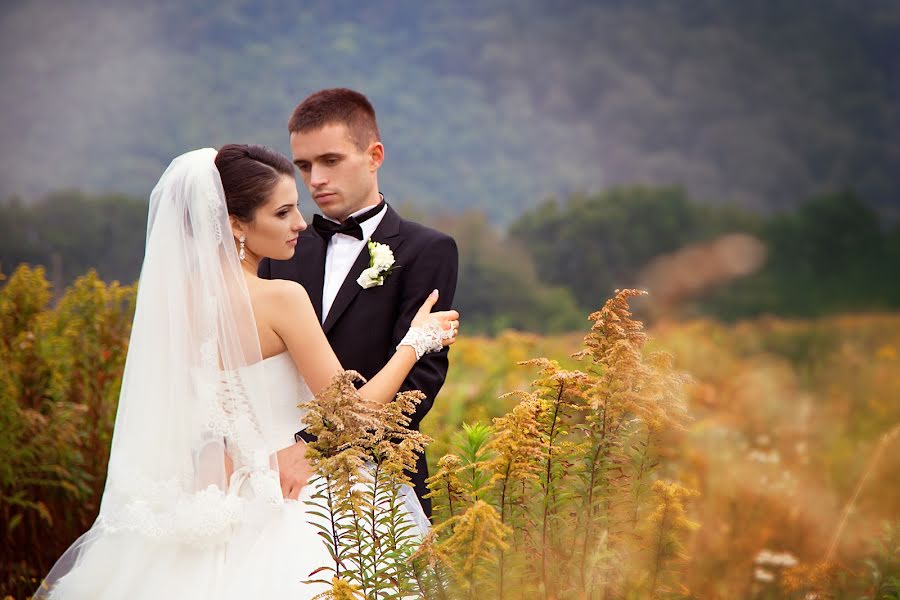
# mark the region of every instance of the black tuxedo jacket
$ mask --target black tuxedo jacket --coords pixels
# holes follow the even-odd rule
[[[389,205],[386,213],[371,237],[373,241],[388,245],[395,256],[394,270],[385,278],[383,285],[364,289],[355,281],[369,264],[369,253],[364,246],[336,295],[322,328],[343,368],[359,371],[367,380],[380,371],[394,353],[396,346],[407,331],[416,312],[433,289],[438,289],[440,294],[435,310],[451,309],[457,282],[458,253],[455,241],[451,237],[416,223],[402,219]],[[284,261],[264,259],[258,268],[262,278],[294,280],[304,286],[320,319],[322,311],[322,299],[327,242],[310,226],[300,234],[294,257]],[[421,390],[426,396],[411,419],[411,427],[416,429],[431,407],[444,382],[448,367],[448,348],[440,352],[425,355],[414,367],[402,385],[401,390]],[[420,455],[417,464],[417,472],[411,475],[418,496],[427,515],[431,516],[431,501],[423,497],[428,491],[425,483],[428,473],[425,457]]]

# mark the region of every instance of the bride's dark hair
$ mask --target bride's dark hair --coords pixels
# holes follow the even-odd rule
[[[228,213],[245,222],[252,221],[256,209],[267,201],[270,194],[282,176],[293,176],[293,165],[287,157],[263,145],[251,144],[227,144],[220,148],[215,159],[215,165],[220,175],[224,191]]]

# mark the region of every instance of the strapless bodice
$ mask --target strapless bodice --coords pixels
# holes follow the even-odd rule
[[[291,355],[287,351],[263,360],[263,364],[267,387],[271,404],[272,434],[271,447],[281,449],[294,443],[294,434],[306,426],[301,421],[306,412],[298,406],[313,399],[313,394],[298,371]]]

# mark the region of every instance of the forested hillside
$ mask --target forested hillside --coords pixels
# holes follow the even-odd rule
[[[170,158],[188,149],[251,140],[286,150],[285,120],[298,100],[321,86],[349,85],[370,94],[378,111],[388,153],[381,181],[389,199],[414,203],[429,213],[481,208],[495,224],[506,224],[547,197],[596,192],[615,184],[646,183],[681,185],[696,199],[765,210],[793,207],[811,195],[849,188],[883,215],[897,215],[900,190],[900,6],[890,1],[736,2],[721,0],[675,3],[664,0],[586,2],[525,0],[518,2],[313,2],[293,5],[267,0],[129,2],[18,0],[0,7],[0,197],[16,194],[28,201],[64,187],[95,193],[122,192],[145,198]]]
[[[427,223],[455,237],[460,251],[459,277],[454,306],[464,314],[468,331],[494,334],[508,328],[546,333],[580,329],[586,314],[619,288],[639,287],[650,291],[650,297],[635,303],[644,318],[710,316],[728,320],[765,314],[812,317],[835,313],[891,311],[900,307],[900,282],[890,274],[900,272],[900,222],[884,227],[875,211],[850,193],[811,197],[790,213],[762,215],[731,206],[715,207],[690,198],[682,189],[667,187],[620,187],[589,195],[575,194],[561,201],[548,201],[521,214],[505,233],[492,226],[484,213],[472,210],[458,215],[428,216],[408,206],[398,206],[401,214]],[[131,283],[137,278],[143,256],[147,206],[142,199],[118,195],[96,196],[73,192],[58,192],[32,204],[0,200],[0,275],[9,275],[20,262],[45,266],[56,291],[93,267],[103,279]]]

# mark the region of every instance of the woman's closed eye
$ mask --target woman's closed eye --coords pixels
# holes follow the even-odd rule
[[[293,206],[286,206],[279,208],[275,214],[279,218],[285,218],[295,209],[299,211],[299,207],[300,203],[299,202]]]

